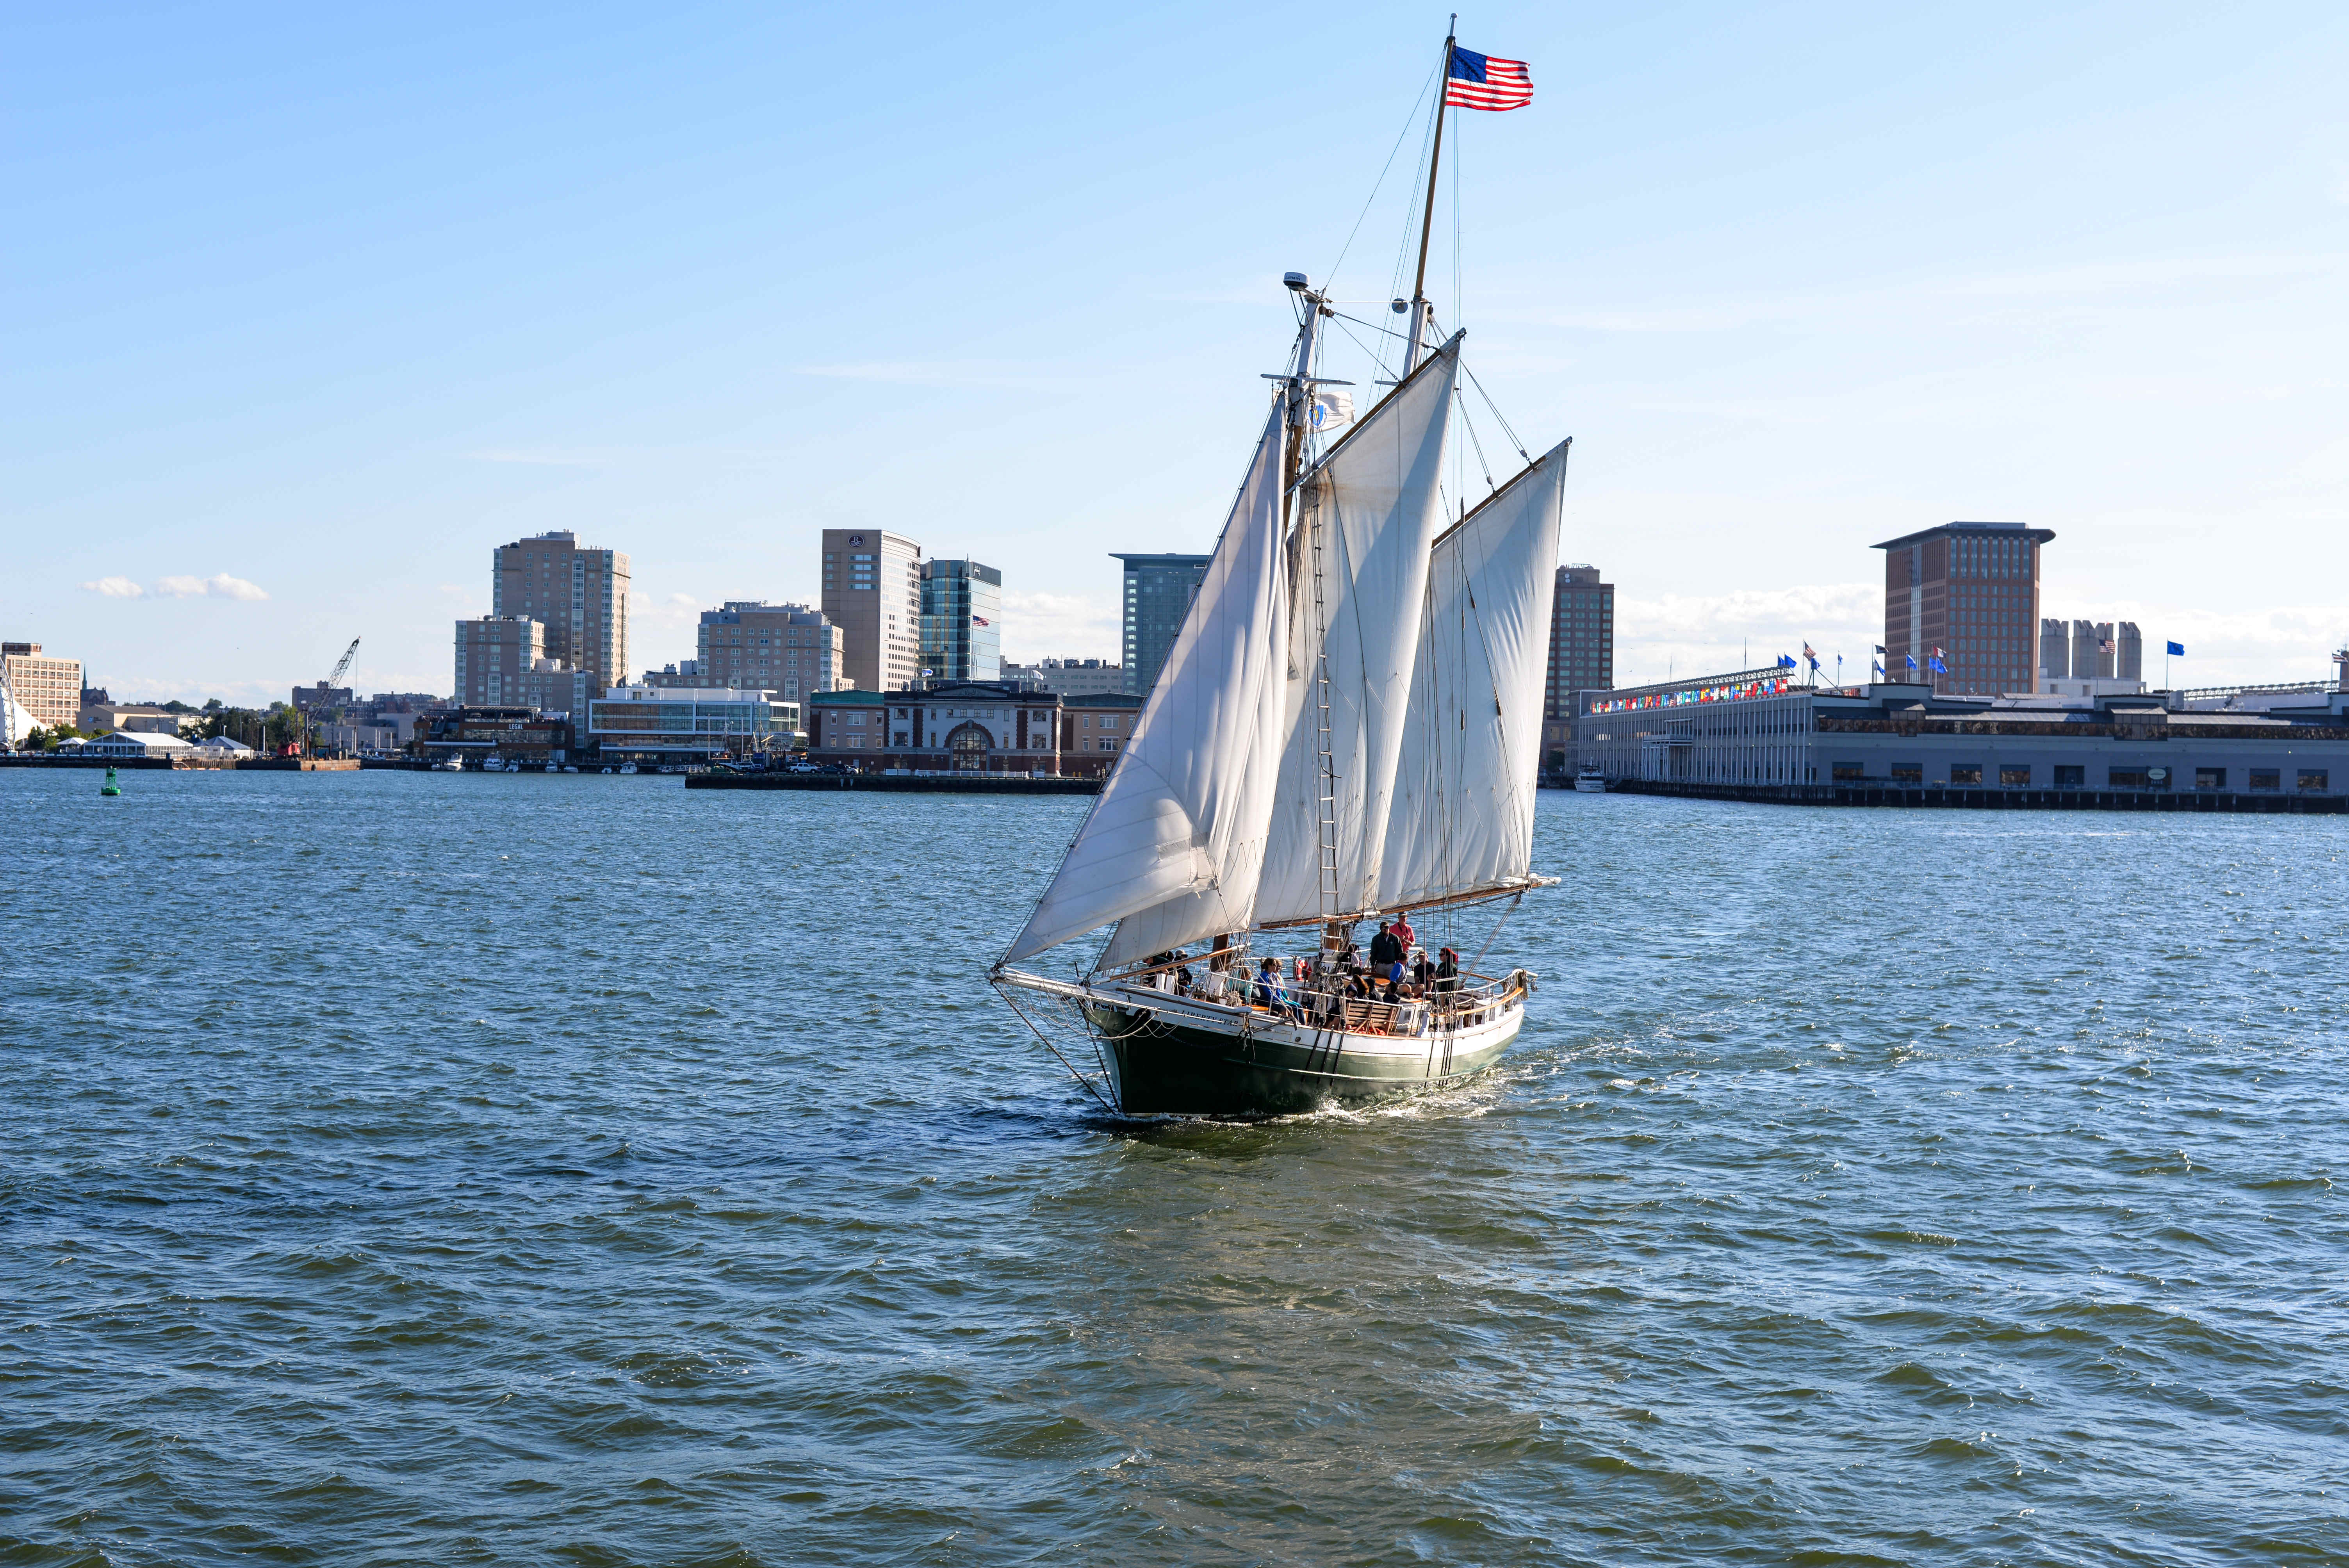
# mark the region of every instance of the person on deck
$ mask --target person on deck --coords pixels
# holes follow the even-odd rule
[[[1390,924],[1382,921],[1370,944],[1369,958],[1373,973],[1382,973],[1387,965],[1399,960],[1402,954]]]
[[[1448,994],[1459,990],[1459,965],[1458,955],[1455,950],[1447,946],[1440,949],[1440,956],[1435,974],[1434,989],[1439,993]]]
[[[1262,960],[1258,979],[1258,994],[1261,1004],[1277,1017],[1288,1016],[1286,995],[1282,986],[1278,962],[1275,957],[1268,956]]]
[[[1416,943],[1415,932],[1409,923],[1406,914],[1399,913],[1388,928],[1398,943],[1401,952],[1397,956],[1407,956],[1410,950]]]

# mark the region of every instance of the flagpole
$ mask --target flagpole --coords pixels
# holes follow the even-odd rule
[[[1410,328],[1402,376],[1408,378],[1423,353],[1426,308],[1424,284],[1442,144],[1444,115],[1456,35],[1456,13],[1451,15],[1434,107],[1435,127],[1413,294],[1410,306]]]

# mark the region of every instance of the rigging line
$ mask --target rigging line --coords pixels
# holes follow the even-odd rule
[[[1415,160],[1413,178],[1404,207],[1405,221],[1400,239],[1394,268],[1391,277],[1390,297],[1400,297],[1402,290],[1402,278],[1411,268],[1413,245],[1413,215],[1420,207],[1424,181],[1434,176],[1434,170],[1431,169],[1423,176],[1418,170],[1430,161],[1426,156],[1431,139],[1437,132],[1443,115],[1442,93],[1440,92],[1423,137],[1420,158]]]
[[[1385,335],[1404,339],[1407,335],[1402,331],[1386,327],[1379,324],[1346,315],[1341,312],[1332,310],[1329,313],[1333,318],[1352,323]]]
[[[1348,327],[1342,325],[1342,321],[1349,318],[1340,318],[1340,330],[1345,334],[1354,345],[1371,359],[1375,369],[1385,373],[1389,368],[1380,352],[1366,343]]]
[[[1363,208],[1339,254],[1325,276],[1324,293],[1334,283],[1337,273],[1367,217],[1400,150],[1412,124],[1416,122],[1421,105],[1441,66],[1431,70],[1428,81],[1423,83],[1406,118],[1404,124]]]
[[[1480,965],[1485,956],[1523,900],[1522,890],[1512,900],[1508,907],[1503,913],[1469,966],[1472,972],[1481,973]]]
[[[1461,224],[1460,181],[1463,160],[1461,140],[1462,120],[1459,111],[1454,109],[1452,125],[1454,157],[1452,168],[1453,184],[1452,239],[1453,242],[1453,290],[1454,319],[1456,324],[1464,318],[1463,242]]]
[[[1455,385],[1455,396],[1459,398],[1461,424],[1469,435],[1471,444],[1475,449],[1490,491],[1497,492],[1497,485],[1492,475],[1489,463],[1473,422],[1469,416],[1464,394],[1460,393]]]
[[[1468,368],[1463,358],[1462,369],[1483,398],[1512,444],[1529,465],[1532,460],[1520,438],[1502,414],[1489,394]]]
[[[1099,1091],[1088,1078],[1078,1071],[1061,1050],[1029,1017],[1006,988],[998,985],[999,994],[1061,1064],[1103,1109],[1113,1117],[1119,1113]]]

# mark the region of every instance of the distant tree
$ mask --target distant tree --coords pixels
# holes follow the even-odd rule
[[[224,706],[222,700],[216,696],[209,698],[204,704],[202,711],[208,714],[217,713],[222,709]]]

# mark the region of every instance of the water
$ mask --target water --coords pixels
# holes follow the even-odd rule
[[[1546,977],[1525,1037],[1497,1075],[1407,1109],[1251,1126],[1123,1127],[1100,1115],[978,982],[1085,802],[688,793],[664,779],[130,774],[108,801],[94,773],[0,773],[0,1559],[9,1563],[2213,1563],[2338,1561],[2349,1554],[2349,1326],[2344,1265],[2344,820],[1829,810],[1545,794],[1540,854],[1568,885],[1526,903],[1503,945]]]

